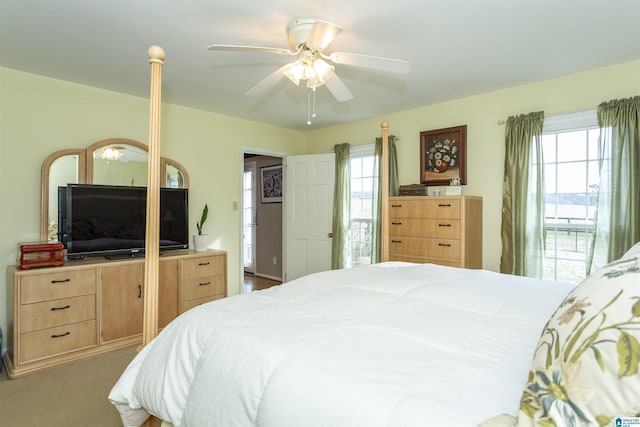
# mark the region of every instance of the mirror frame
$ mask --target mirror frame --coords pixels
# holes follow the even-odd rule
[[[46,157],[42,164],[41,171],[41,192],[40,215],[40,241],[45,242],[49,241],[48,237],[49,209],[49,175],[52,164],[58,159],[65,156],[74,155],[78,155],[78,183],[88,183],[93,182],[93,154],[95,150],[106,146],[115,145],[131,145],[148,152],[148,146],[141,142],[125,138],[108,138],[89,145],[86,149],[67,149],[59,150]],[[166,170],[168,165],[175,167],[181,172],[184,178],[184,183],[183,188],[189,188],[189,177],[185,168],[180,163],[168,158],[160,157],[160,177],[165,180],[161,184],[162,188],[166,185]]]

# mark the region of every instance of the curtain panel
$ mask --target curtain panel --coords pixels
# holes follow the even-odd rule
[[[598,119],[600,130],[600,153],[599,157],[600,177],[595,225],[588,271],[594,271],[621,256],[640,239],[640,95],[630,98],[603,102],[598,107]]]
[[[334,196],[332,222],[332,269],[341,269],[346,267],[349,259],[350,236],[350,146],[347,142],[334,146],[335,158],[335,173]]]
[[[542,155],[541,138],[544,117],[544,113],[540,111],[508,118],[505,131],[505,153],[501,234],[502,248],[500,271],[504,273],[541,278],[543,274],[544,240],[544,181],[543,174],[544,164]]]
[[[382,138],[376,138],[374,149],[375,167],[377,171],[377,181],[374,186],[374,194],[372,218],[371,255],[371,264],[379,263],[381,259],[381,242],[383,237],[381,230],[382,225],[380,221],[382,206],[382,198],[380,193],[382,174],[382,165],[380,161],[382,154]],[[388,137],[389,173],[389,196],[397,196],[399,193],[396,138],[393,134]]]

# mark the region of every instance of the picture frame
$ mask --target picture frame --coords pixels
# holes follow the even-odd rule
[[[458,177],[463,185],[467,185],[466,172],[466,141],[467,125],[446,128],[420,132],[420,182],[425,185],[430,186],[436,186],[449,185],[451,179]]]
[[[261,203],[282,203],[282,197],[283,185],[282,178],[282,165],[274,165],[276,166],[262,167],[261,170]]]

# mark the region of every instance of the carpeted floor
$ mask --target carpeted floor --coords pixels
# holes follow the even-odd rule
[[[136,353],[135,347],[130,347],[16,379],[9,381],[4,365],[0,377],[0,425],[8,427],[116,427],[122,425],[117,411],[107,398],[109,392],[127,365],[132,360]]]

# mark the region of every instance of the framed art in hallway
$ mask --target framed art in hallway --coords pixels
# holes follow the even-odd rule
[[[458,178],[462,185],[467,185],[466,172],[466,125],[458,126],[434,130],[420,132],[420,178],[423,185],[434,186],[449,185],[451,179]]]
[[[282,165],[277,165],[261,168],[261,186],[262,190],[261,195],[261,199],[262,203],[277,203],[282,202]]]

